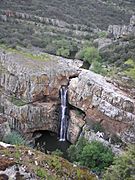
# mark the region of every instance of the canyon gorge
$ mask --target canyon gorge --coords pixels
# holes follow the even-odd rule
[[[135,0],[79,0],[75,1],[71,0],[52,0],[8,1],[0,0],[0,180],[23,180],[27,179],[34,180],[72,180],[76,179],[81,180],[135,180],[135,169],[134,165],[135,159],[135,68]]]
[[[135,100],[125,92],[121,90],[113,84],[106,78],[93,72],[81,68],[82,64],[82,61],[68,59],[60,57],[44,54],[45,58],[44,60],[36,60],[26,56],[26,54],[14,52],[11,52],[1,49],[0,54],[1,75],[0,76],[0,108],[1,112],[0,116],[1,122],[0,126],[1,140],[10,130],[10,128],[18,131],[26,137],[30,139],[34,132],[44,130],[54,132],[58,135],[60,126],[59,113],[60,104],[59,91],[64,84],[68,89],[68,100],[69,114],[67,134],[67,140],[74,144],[82,132],[84,125],[88,127],[92,131],[92,124],[98,123],[103,127],[106,134],[110,137],[115,134],[125,143],[135,143]]]

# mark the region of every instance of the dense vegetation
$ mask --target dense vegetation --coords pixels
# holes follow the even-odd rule
[[[82,137],[81,137],[76,144],[77,145],[71,145],[68,150],[68,153],[71,161],[73,162],[77,162],[81,165],[85,166],[89,168],[93,171],[97,173],[101,173],[105,168],[106,167],[107,167],[112,164],[113,159],[113,155],[112,150],[102,144],[101,142],[95,141],[91,142],[91,143],[87,141],[87,140]]]
[[[71,55],[75,52],[76,54],[77,48],[77,42],[73,40],[71,39],[73,38],[67,38],[66,35],[59,33],[55,34],[51,33],[52,30],[48,28],[48,30],[45,25],[42,30],[36,26],[32,24],[31,25],[26,22],[13,22],[15,23],[10,22],[4,23],[6,22],[1,22],[0,25],[0,43],[3,44],[3,43],[9,46],[10,47],[15,48],[18,46],[24,47],[29,49],[33,47],[40,48],[42,48],[42,50],[49,53],[54,54],[62,55],[66,57]]]
[[[101,52],[99,53],[102,59],[102,62],[103,64],[111,66],[114,71],[115,74],[119,73],[120,74],[127,76],[132,79],[135,80],[135,44],[135,36],[134,34],[131,34],[124,36],[119,39],[120,40],[115,41],[110,45],[99,51]]]
[[[135,165],[134,167],[135,159],[135,146],[133,145],[128,147],[122,154],[114,157],[112,150],[105,146],[101,143],[97,141],[88,142],[87,140],[82,137],[81,137],[75,145],[71,145],[68,150],[68,153],[71,161],[74,162],[78,163],[91,169],[93,172],[101,175],[102,179],[107,180],[134,180],[135,178]]]
[[[127,149],[129,150],[125,152],[125,153],[118,157],[116,157],[113,163],[113,165],[108,168],[105,174],[103,179],[106,180],[134,180],[135,178],[135,146],[132,146]]]
[[[8,135],[4,137],[4,142],[7,143],[14,145],[26,145],[26,141],[22,136],[21,134],[15,131],[12,131],[12,132],[8,134]]]
[[[102,68],[102,65],[107,67],[111,65],[123,68],[123,63],[129,59],[135,59],[134,49],[135,51],[134,35],[127,36],[115,42],[111,45],[106,48],[101,50],[99,55],[95,52],[98,56],[96,57],[96,61],[91,59],[88,52],[92,51],[92,53],[98,50],[92,49],[94,45],[88,45],[84,47],[85,41],[93,42],[93,40],[99,37],[106,37],[107,33],[104,31],[99,31],[98,28],[107,30],[108,25],[113,24],[129,24],[129,20],[135,9],[135,2],[130,0],[131,1],[102,0],[98,1],[94,0],[74,1],[69,1],[64,0],[60,1],[55,0],[47,1],[40,0],[38,1],[33,0],[29,1],[15,1],[9,0],[8,2],[1,0],[0,3],[1,7],[0,12],[0,44],[5,44],[13,48],[23,47],[24,48],[36,50],[41,50],[44,52],[69,58],[78,58],[88,62],[88,64],[84,67],[88,68],[91,63],[92,63],[91,69],[97,73],[103,74],[107,74],[107,70],[104,68]],[[19,12],[23,14],[15,14]],[[47,20],[41,18],[48,18]]]
[[[135,38],[134,34],[130,34],[121,38],[117,41],[113,42],[112,44],[107,47],[101,50],[103,51],[100,52],[101,58],[102,56],[103,61],[110,63],[112,63],[117,66],[119,66],[123,64],[123,62],[124,62],[130,58],[133,59],[135,59]]]
[[[46,52],[53,54],[61,55],[67,57],[73,57],[80,47],[81,41],[83,39],[91,40],[99,36],[93,32],[93,29],[101,28],[102,29],[107,29],[108,25],[113,24],[125,24],[129,23],[129,19],[134,9],[135,2],[133,1],[125,2],[127,1],[119,1],[111,0],[113,1],[106,0],[98,1],[94,0],[76,1],[65,1],[67,0],[59,1],[56,0],[46,1],[41,0],[37,1],[33,0],[29,1],[15,1],[9,0],[8,2],[1,0],[0,3],[0,43],[4,43],[13,47],[20,46],[24,47],[29,48],[33,46],[35,47],[42,48]],[[65,21],[67,22],[52,21],[52,18]],[[49,18],[46,23],[43,19],[41,22],[41,17]],[[21,15],[16,15],[15,12],[24,13]],[[5,14],[7,18],[3,16]]]

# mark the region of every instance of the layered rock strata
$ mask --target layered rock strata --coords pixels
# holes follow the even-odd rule
[[[26,54],[15,52],[7,52],[0,50],[0,62],[1,66],[0,83],[1,90],[0,95],[0,109],[3,114],[6,115],[9,123],[12,128],[18,130],[24,134],[31,133],[35,131],[42,130],[47,130],[52,131],[58,133],[59,120],[58,119],[59,92],[61,85],[67,85],[70,77],[78,76],[79,72],[79,66],[81,65],[79,61],[75,61],[48,55],[45,54],[43,59],[35,58],[29,58]]]
[[[69,103],[85,112],[87,121],[88,123],[93,122],[98,122],[103,126],[105,130],[111,134],[117,134],[124,142],[128,142],[135,143],[135,100],[128,97],[128,95],[121,91],[113,85],[105,80],[105,78],[100,75],[94,73],[90,71],[84,70],[83,69],[79,76],[71,80],[69,86]]]
[[[106,81],[104,77],[87,70],[80,69],[81,64],[80,61],[61,58],[44,54],[44,58],[42,59],[37,57],[29,56],[23,53],[13,52],[9,52],[1,50],[0,55],[0,112],[2,118],[6,117],[8,122],[6,126],[10,125],[11,128],[18,130],[25,135],[29,134],[29,135],[36,131],[42,130],[46,130],[58,133],[59,125],[59,117],[58,119],[59,111],[59,90],[62,85],[69,85],[68,88],[69,104],[74,108],[70,112],[69,125],[67,135],[70,142],[74,143],[77,139],[85,123],[89,124],[97,122],[102,126],[109,135],[116,134],[125,142],[135,143],[135,100],[130,98],[127,94],[116,87],[112,84]],[[6,121],[2,121],[1,127],[5,126]]]

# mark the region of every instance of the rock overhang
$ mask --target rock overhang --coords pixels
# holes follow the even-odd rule
[[[70,77],[78,76],[80,72],[79,68],[82,64],[82,62],[78,60],[67,59],[65,58],[48,55],[51,59],[47,61],[41,61],[34,59],[27,58],[21,54],[16,53],[12,52],[6,52],[2,50],[0,52],[0,62],[4,71],[1,72],[0,77],[0,81],[2,92],[0,97],[1,99],[0,106],[4,108],[3,112],[7,117],[10,127],[20,132],[25,135],[32,133],[39,130],[48,130],[53,132],[58,133],[59,125],[58,109],[59,101],[59,90],[62,85],[68,85]]]
[[[128,141],[134,143],[135,141],[135,133],[133,138],[133,134],[135,121],[135,100],[131,98],[127,94],[116,87],[112,84],[107,82],[105,78],[93,72],[86,70],[82,70],[82,71],[79,75],[79,76],[71,80],[69,84],[69,103],[85,112],[86,116],[85,120],[86,119],[89,119],[89,121],[99,122],[100,124],[104,126],[105,130],[112,134],[116,134],[120,136],[125,142]]]

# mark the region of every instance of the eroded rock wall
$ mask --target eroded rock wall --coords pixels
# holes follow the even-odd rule
[[[84,125],[85,124],[84,115],[79,113],[79,111],[74,110],[70,110],[70,114],[69,115],[70,117],[68,126],[67,135],[68,139],[71,143],[75,143],[77,140],[82,130],[82,128]]]
[[[73,108],[70,113],[68,132],[68,140],[73,143],[77,140],[85,123],[87,124],[91,124],[91,122],[99,122],[108,134],[116,134],[125,142],[135,143],[135,100],[128,97],[128,95],[120,90],[112,84],[106,81],[104,77],[87,70],[80,69],[81,63],[79,61],[61,58],[55,56],[45,55],[45,59],[31,59],[20,53],[7,52],[0,50],[0,69],[1,67],[0,76],[0,113],[7,118],[8,122],[12,128],[18,130],[24,134],[32,133],[39,130],[49,130],[58,133],[59,125],[59,120],[58,116],[59,112],[58,108],[59,104],[59,90],[62,85],[68,85],[69,90],[68,94],[69,98],[69,103]],[[82,110],[79,113],[78,110]]]
[[[59,120],[58,116],[59,94],[59,90],[62,85],[67,85],[70,77],[78,76],[79,72],[79,66],[81,65],[79,61],[75,61],[62,58],[54,56],[46,55],[44,59],[40,59],[36,58],[32,59],[29,58],[24,54],[16,52],[9,52],[0,50],[0,62],[1,66],[0,77],[0,85],[1,89],[0,94],[0,109],[3,114],[6,115],[9,123],[12,128],[18,130],[24,134],[31,133],[38,130],[47,130],[52,131],[58,133]]]
[[[125,142],[130,142],[135,143],[135,100],[128,97],[128,95],[121,91],[113,85],[107,82],[104,77],[101,76],[90,71],[84,70],[83,69],[79,76],[71,80],[69,86],[69,103],[85,112],[86,116],[87,123],[90,123],[91,121],[95,122],[99,122],[103,126],[106,131],[112,134],[116,134]]]

